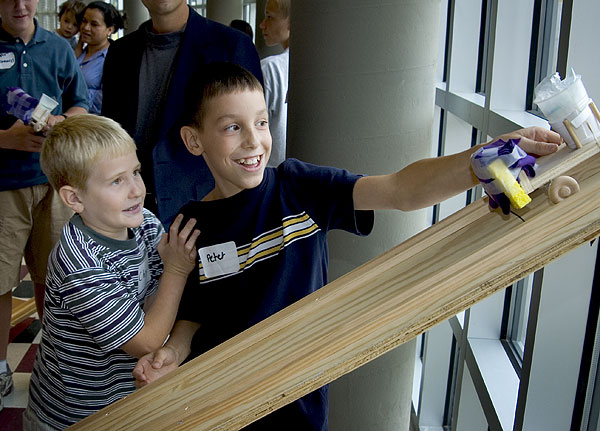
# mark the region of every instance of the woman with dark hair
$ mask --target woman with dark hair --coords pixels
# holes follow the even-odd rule
[[[86,6],[84,10],[80,28],[80,35],[81,41],[87,45],[78,59],[87,84],[90,101],[89,113],[100,114],[102,102],[102,76],[104,63],[107,51],[111,41],[110,36],[125,26],[123,18],[113,5],[100,1],[94,1]]]

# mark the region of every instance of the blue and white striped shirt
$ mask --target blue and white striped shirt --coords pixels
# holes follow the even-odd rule
[[[156,248],[164,230],[157,218],[144,209],[144,220],[139,228],[130,229],[130,239],[120,241],[102,236],[85,226],[79,216],[75,215],[64,227],[59,241],[50,255],[47,275],[42,336],[35,362],[30,385],[30,406],[43,422],[60,429],[67,427],[134,391],[132,370],[137,360],[119,348],[136,335],[144,326],[144,301],[157,290],[162,264]]]

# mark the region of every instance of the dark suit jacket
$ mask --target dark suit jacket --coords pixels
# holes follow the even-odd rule
[[[199,73],[204,65],[211,62],[228,61],[243,66],[251,72],[262,82],[262,76],[258,54],[251,40],[245,34],[204,18],[191,9],[181,45],[177,55],[161,126],[153,150],[153,169],[155,188],[158,204],[158,217],[168,226],[180,208],[190,200],[201,200],[214,186],[214,181],[202,157],[193,156],[188,152],[179,136],[179,120],[183,112],[185,90],[189,80]],[[104,64],[102,114],[119,122],[130,135],[134,135],[137,117],[140,66],[145,46],[144,30],[139,29],[111,44]]]

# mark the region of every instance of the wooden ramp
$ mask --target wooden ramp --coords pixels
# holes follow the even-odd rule
[[[584,159],[562,164],[579,183],[581,191],[556,204],[551,204],[542,188],[532,193],[532,203],[518,212],[524,221],[515,216],[505,217],[488,209],[486,199],[476,202],[284,310],[192,361],[171,374],[75,425],[72,429],[99,430],[238,430],[251,422],[358,367],[429,329],[600,234],[600,158],[596,144]],[[553,161],[548,178],[542,176],[527,186],[535,189],[564,170]],[[565,160],[573,158],[570,150],[566,150]]]
[[[27,298],[25,299],[17,298],[13,296],[12,299],[11,327],[16,325],[31,315],[36,312],[35,298]]]

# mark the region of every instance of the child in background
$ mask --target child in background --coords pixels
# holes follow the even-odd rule
[[[272,148],[267,109],[261,85],[250,73],[236,65],[216,63],[208,66],[204,77],[198,79],[199,88],[187,90],[191,100],[184,111],[190,116],[179,132],[189,152],[205,160],[215,180],[215,188],[201,201],[189,203],[180,210],[187,217],[194,217],[201,232],[197,244],[199,261],[197,269],[190,274],[171,336],[163,348],[140,359],[134,370],[138,386],[142,386],[173,370],[188,357],[196,357],[327,284],[328,256],[326,239],[328,230],[341,229],[359,235],[367,235],[373,227],[375,209],[395,209],[409,211],[427,207],[473,187],[478,183],[471,169],[470,156],[484,144],[454,155],[418,161],[393,174],[374,176],[360,176],[341,169],[313,165],[289,158],[276,168],[266,168]],[[327,430],[328,410],[328,389],[327,385],[250,424],[245,430]],[[540,128],[529,128],[501,136],[502,140],[519,139],[523,149],[542,155],[556,151],[561,141],[559,134]]]
[[[42,168],[62,200],[75,214],[63,229],[59,241],[51,252],[48,264],[41,339],[31,378],[29,404],[24,414],[24,430],[48,430],[65,428],[134,391],[132,372],[137,358],[162,346],[172,327],[187,276],[194,266],[196,253],[194,245],[199,233],[193,229],[195,221],[191,220],[180,231],[182,216],[176,218],[167,236],[158,219],[143,207],[145,192],[135,145],[131,137],[113,120],[90,114],[69,118],[52,129],[44,144],[41,155]]]
[[[56,30],[56,33],[66,39],[77,54],[77,50],[79,41],[78,34],[80,29],[81,15],[86,5],[81,0],[68,0],[60,5],[58,14],[59,20],[59,26]]]

